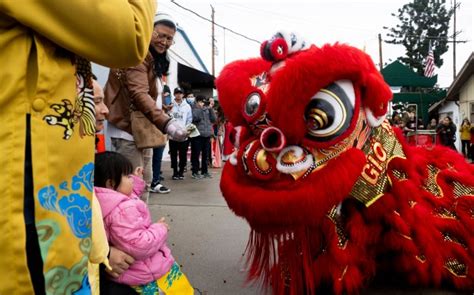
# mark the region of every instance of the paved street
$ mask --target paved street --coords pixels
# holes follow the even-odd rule
[[[193,180],[190,172],[185,173],[186,180],[171,180],[170,162],[163,162],[164,184],[173,191],[169,194],[151,194],[149,203],[153,218],[157,221],[161,216],[165,216],[170,226],[169,245],[176,260],[182,265],[182,269],[187,275],[194,287],[198,288],[201,294],[214,295],[238,295],[263,294],[256,286],[244,286],[245,278],[245,272],[243,268],[243,254],[247,241],[249,230],[247,223],[233,214],[227,206],[220,193],[219,186],[221,169],[210,169],[214,179]],[[417,295],[440,295],[463,294],[443,291],[412,289],[400,289],[396,290],[382,286],[374,286],[364,295],[400,295],[404,294]],[[465,294],[474,294],[470,292]]]
[[[214,178],[197,180],[191,179],[191,172],[185,174],[186,180],[171,180],[170,162],[163,162],[164,183],[173,191],[169,194],[151,194],[149,202],[152,215],[157,220],[164,215],[170,226],[169,244],[176,260],[182,265],[182,269],[187,275],[192,284],[204,294],[212,295],[217,294],[259,294],[258,288],[244,287],[245,275],[243,268],[242,258],[248,237],[249,227],[243,219],[238,218],[230,211],[221,195],[219,188],[220,175],[221,169],[209,169]]]

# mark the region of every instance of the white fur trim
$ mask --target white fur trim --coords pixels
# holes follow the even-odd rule
[[[298,51],[307,49],[310,47],[310,43],[301,36],[298,34],[294,32],[288,32],[284,30],[281,30],[276,33],[276,35],[280,34],[284,39],[286,42],[288,46],[288,53],[290,54],[294,53]],[[292,45],[293,41],[295,43]]]
[[[240,145],[240,139],[242,132],[242,126],[238,126],[234,127],[234,128],[236,132],[235,133],[235,142],[233,143],[235,148],[239,149]]]
[[[237,152],[234,152],[230,155],[229,160],[230,164],[234,166],[237,166],[238,161],[237,158]]]
[[[300,157],[304,152],[302,148],[298,146],[292,145],[294,146],[289,146],[283,149],[279,154],[277,158],[277,164],[276,169],[282,173],[289,174],[297,172],[304,171],[308,170],[314,162],[312,154],[307,154],[303,160],[299,162],[292,165],[286,166],[288,165],[283,165],[281,159],[287,152],[292,151],[296,157]]]
[[[387,114],[385,114],[379,117],[375,117],[372,112],[369,108],[364,108],[364,111],[366,115],[366,117],[370,127],[376,127],[380,126],[385,119]]]

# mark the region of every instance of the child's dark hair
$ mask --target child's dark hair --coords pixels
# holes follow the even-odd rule
[[[117,189],[121,182],[122,175],[128,175],[132,174],[133,170],[133,165],[127,158],[120,154],[116,152],[108,151],[97,153],[95,157],[94,186],[101,187],[106,187],[107,180],[112,180],[113,188],[115,190]]]

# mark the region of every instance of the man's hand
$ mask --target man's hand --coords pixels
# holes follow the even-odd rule
[[[112,266],[112,270],[106,269],[106,271],[112,276],[116,278],[129,268],[130,266],[135,260],[133,257],[122,251],[112,246],[110,246],[109,261],[111,268]]]

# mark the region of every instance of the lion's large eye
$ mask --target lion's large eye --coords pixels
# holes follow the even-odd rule
[[[248,123],[253,124],[257,121],[261,119],[262,115],[264,115],[266,108],[265,95],[260,89],[256,89],[250,93],[245,100],[243,106],[242,110],[242,114]]]
[[[312,98],[305,111],[305,116],[308,135],[316,139],[323,141],[328,141],[342,134],[350,125],[354,111],[355,101],[355,95],[352,82],[348,80],[339,80],[322,89]]]
[[[245,114],[250,117],[254,116],[257,112],[258,112],[261,101],[261,98],[259,93],[258,92],[254,92],[247,97],[247,100],[245,104]]]

